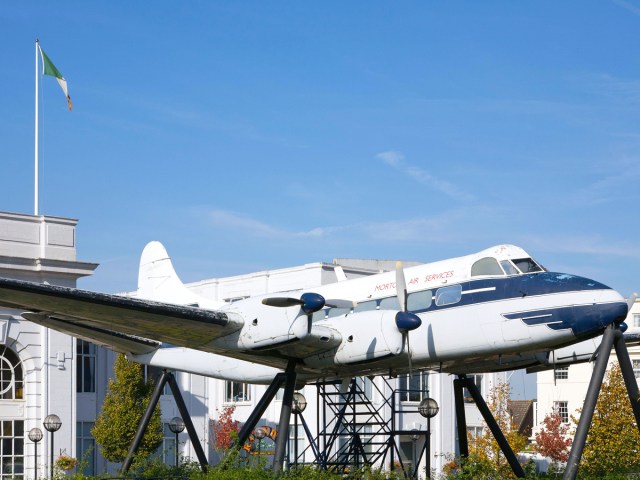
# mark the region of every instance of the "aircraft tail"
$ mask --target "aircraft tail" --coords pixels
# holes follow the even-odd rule
[[[203,303],[212,303],[190,291],[182,282],[176,273],[169,256],[163,245],[157,241],[152,241],[146,245],[141,255],[138,282],[137,297],[142,299],[182,305],[202,306]]]

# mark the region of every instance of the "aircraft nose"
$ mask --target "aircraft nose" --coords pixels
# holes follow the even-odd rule
[[[589,306],[575,306],[577,315],[589,330],[606,328],[609,324],[621,324],[626,319],[629,308],[626,299],[616,291],[611,288],[606,290],[602,290],[593,304]]]

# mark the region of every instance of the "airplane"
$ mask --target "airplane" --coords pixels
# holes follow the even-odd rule
[[[285,397],[292,395],[294,387],[324,379],[341,379],[367,375],[396,375],[414,371],[431,370],[463,376],[470,373],[503,371],[524,368],[538,370],[590,359],[604,330],[611,325],[624,331],[624,321],[633,301],[599,282],[579,276],[548,271],[520,247],[502,244],[473,254],[405,268],[399,263],[396,270],[320,286],[310,291],[297,290],[253,297],[227,303],[213,301],[194,294],[178,278],[165,248],[158,242],[150,242],[142,252],[136,296],[115,295],[9,279],[0,279],[0,305],[22,310],[25,319],[112,349],[139,363],[229,380],[271,385],[283,372],[291,377],[285,389]]]

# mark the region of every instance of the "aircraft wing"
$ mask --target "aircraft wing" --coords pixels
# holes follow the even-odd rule
[[[131,351],[133,347],[141,353],[148,348],[153,348],[147,339],[195,349],[238,330],[243,326],[243,319],[231,313],[138,299],[65,287],[40,284],[18,280],[0,278],[0,305],[28,312],[25,318],[80,337],[95,338],[101,331],[110,336],[109,342],[114,343],[113,332],[117,330],[122,336],[120,343],[122,349]]]

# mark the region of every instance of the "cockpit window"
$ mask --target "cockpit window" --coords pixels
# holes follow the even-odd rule
[[[533,259],[529,258],[523,258],[521,259],[514,259],[513,262],[518,268],[522,273],[528,273],[544,271]]]
[[[500,264],[508,276],[509,275],[516,275],[520,274],[520,271],[508,260],[501,260]]]
[[[477,261],[472,265],[471,272],[471,276],[505,275],[500,266],[496,259],[492,257],[486,257]]]

